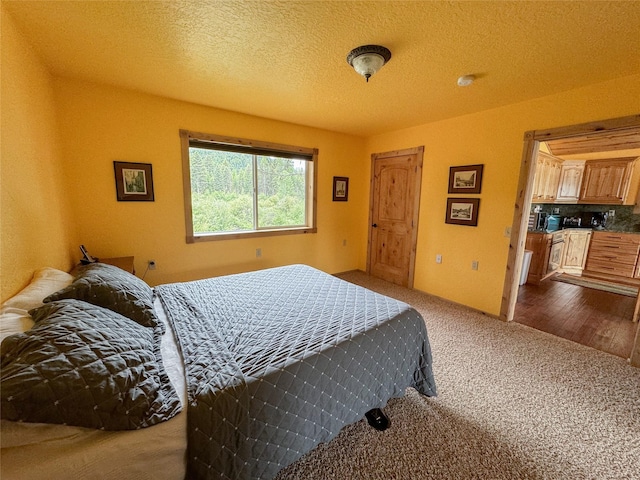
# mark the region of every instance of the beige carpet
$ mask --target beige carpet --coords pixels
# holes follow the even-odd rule
[[[277,480],[304,479],[557,479],[640,479],[640,370],[629,366],[623,359],[514,323],[508,324],[436,298],[389,284],[357,272],[340,275],[344,279],[410,303],[421,312],[426,321],[434,356],[434,368],[440,394],[435,398],[426,398],[409,388],[404,398],[391,400],[385,410],[391,419],[392,426],[384,432],[375,431],[364,420],[348,426],[332,441],[320,446],[278,474]]]

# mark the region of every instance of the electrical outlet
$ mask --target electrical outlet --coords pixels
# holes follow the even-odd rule
[[[156,264],[155,260],[149,260],[148,263],[148,269],[151,270],[155,270],[156,268]]]
[[[480,263],[476,260],[472,261],[471,269],[473,270],[478,270],[479,264]]]
[[[436,256],[436,262],[437,264],[441,264],[442,262],[442,255],[438,254]]]
[[[609,210],[608,215],[610,217],[614,217],[616,212],[616,210],[612,209],[613,210]]]
[[[261,248],[257,248],[256,251],[256,257],[259,258],[262,256],[262,252]]]
[[[345,239],[343,239],[342,244],[342,246],[346,246],[347,244],[347,240]]]

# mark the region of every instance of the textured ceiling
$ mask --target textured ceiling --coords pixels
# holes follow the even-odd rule
[[[619,77],[640,73],[640,1],[472,1],[468,2],[336,1],[2,1],[4,6],[54,75],[100,82],[200,104],[347,133],[366,136],[505,105]],[[348,51],[364,44],[381,44],[393,51],[391,61],[367,83],[345,61]],[[455,80],[462,74],[475,74],[479,79],[469,87],[459,88]]]

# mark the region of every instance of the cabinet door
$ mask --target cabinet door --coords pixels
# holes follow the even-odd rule
[[[583,269],[585,265],[586,261],[589,243],[591,235],[591,231],[579,232],[570,231],[565,238],[565,253],[562,266],[574,269]]]
[[[567,161],[562,164],[560,172],[560,177],[558,191],[556,198],[557,201],[570,202],[577,202],[579,198],[581,185],[585,167],[584,162],[574,161]]]
[[[627,159],[607,160],[598,160],[586,161],[583,181],[580,198],[580,202],[587,203],[616,204],[622,204],[627,193],[633,164],[633,158],[625,158]]]
[[[561,169],[561,162],[555,159],[551,158],[547,160],[547,166],[548,170],[547,183],[545,187],[545,194],[544,196],[545,200],[554,201],[556,197],[557,192],[560,179]]]
[[[539,202],[543,200],[544,194],[544,189],[543,187],[546,181],[545,177],[546,171],[544,167],[544,162],[542,158],[538,157],[536,161],[536,168],[534,176],[532,199],[533,202]]]
[[[551,235],[539,233],[528,233],[526,239],[525,248],[533,252],[527,280],[528,283],[539,284],[546,274],[548,266],[549,255],[549,251],[551,244]]]
[[[551,244],[549,252],[549,257],[547,269],[547,274],[557,271],[560,267],[562,262],[564,250],[565,243],[560,241],[559,243]]]
[[[536,161],[536,169],[534,179],[532,197],[532,201],[537,203],[544,202],[552,202],[555,200],[560,179],[560,173],[562,161],[544,152],[539,152]]]

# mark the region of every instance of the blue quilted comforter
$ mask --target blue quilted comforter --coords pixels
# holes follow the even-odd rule
[[[295,265],[192,282],[163,285],[156,289],[176,333],[185,363],[188,391],[188,478],[268,479],[320,443],[331,439],[346,425],[362,418],[369,409],[385,406],[390,398],[401,396],[410,385],[429,397],[437,394],[431,367],[431,354],[424,321],[417,311],[406,304],[344,281],[307,266]]]

